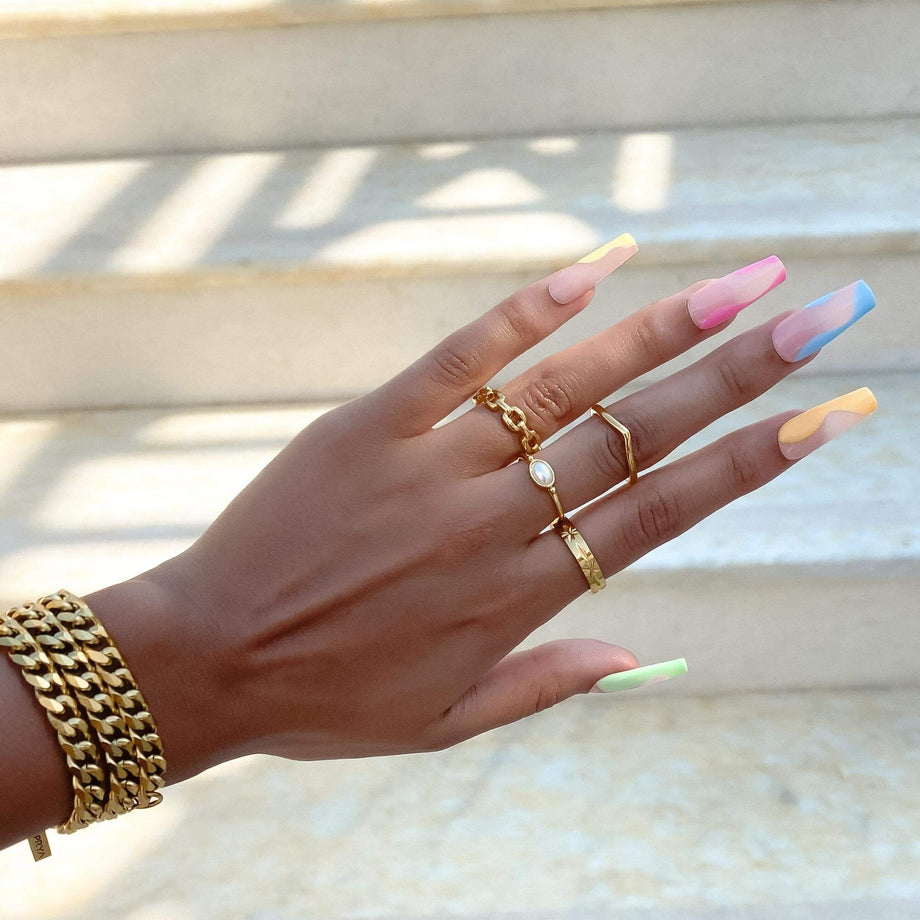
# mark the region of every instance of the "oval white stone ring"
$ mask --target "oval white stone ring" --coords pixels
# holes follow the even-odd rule
[[[556,477],[554,469],[547,461],[529,453],[525,458],[528,463],[530,477],[537,486],[550,494],[557,514],[551,525],[557,532],[580,566],[592,594],[599,591],[607,584],[599,564],[585,541],[572,522],[567,519],[555,486]]]
[[[530,479],[540,488],[548,492],[553,502],[557,515],[552,522],[552,526],[565,519],[565,513],[555,487],[556,478],[554,469],[547,461],[532,454],[527,454],[526,459],[528,463]]]

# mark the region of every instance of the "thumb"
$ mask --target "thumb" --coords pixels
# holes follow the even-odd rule
[[[438,729],[455,743],[480,733],[521,719],[551,707],[573,695],[587,693],[600,678],[613,673],[638,667],[637,658],[626,649],[594,639],[567,639],[554,641],[529,649],[509,654],[495,665],[444,714]]]

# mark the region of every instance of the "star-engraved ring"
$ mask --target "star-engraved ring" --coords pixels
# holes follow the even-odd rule
[[[592,594],[599,592],[606,586],[606,579],[596,558],[581,534],[567,518],[563,517],[557,522],[555,528],[581,568]]]

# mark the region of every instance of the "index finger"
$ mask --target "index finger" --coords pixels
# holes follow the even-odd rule
[[[388,431],[397,436],[407,437],[424,432],[451,413],[512,360],[545,338],[588,304],[596,284],[634,255],[639,249],[632,236],[626,232],[578,261],[514,293],[477,319],[453,333],[427,353],[368,397],[373,404],[375,413],[385,417]]]

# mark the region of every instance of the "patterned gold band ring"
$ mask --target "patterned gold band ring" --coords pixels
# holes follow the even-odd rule
[[[572,523],[564,516],[557,524],[555,528],[581,568],[592,594],[599,592],[606,586],[606,579],[595,556],[582,536]]]

